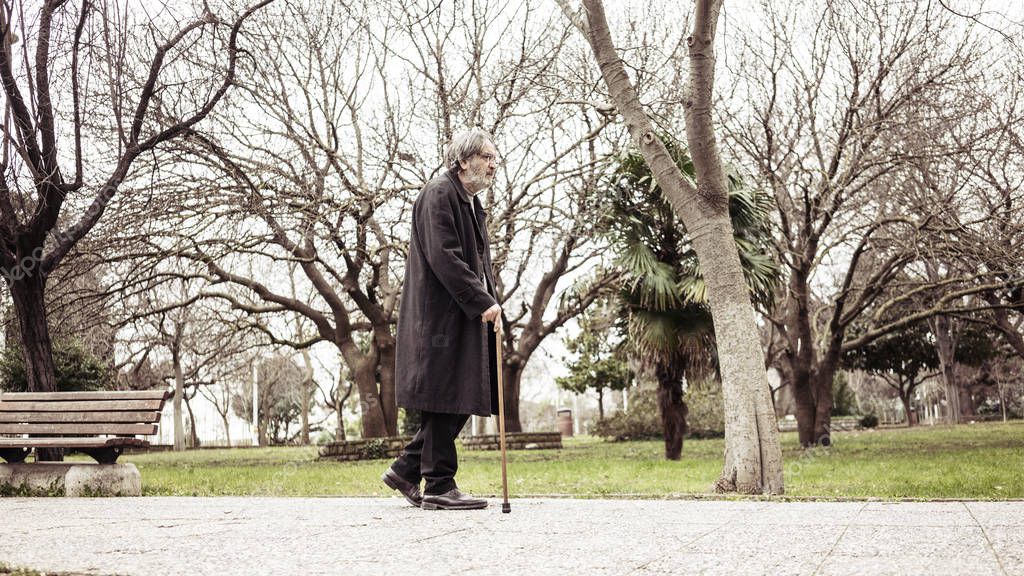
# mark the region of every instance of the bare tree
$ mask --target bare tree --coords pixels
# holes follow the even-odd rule
[[[131,17],[105,5],[48,1],[35,8],[13,0],[0,5],[0,81],[3,85],[5,117],[0,168],[0,224],[5,240],[0,248],[0,260],[19,322],[30,389],[45,391],[55,390],[51,343],[44,301],[46,280],[78,242],[97,224],[139,156],[180,135],[206,117],[231,86],[239,53],[239,36],[243,22],[268,0],[224,21],[207,10],[190,21],[171,21],[173,33],[164,34],[151,24],[147,40],[155,44],[142,61],[135,62],[137,45],[128,42],[143,39],[136,15]],[[216,45],[226,63],[223,74],[214,78],[198,78],[176,64],[182,54],[198,43]],[[76,222],[62,232],[56,228],[62,214],[85,205]],[[174,102],[176,114],[168,116],[154,114],[154,101]],[[114,143],[93,148],[93,136],[114,133]]]
[[[586,33],[611,97],[668,200],[688,230],[708,287],[720,361],[725,405],[726,450],[723,471],[715,486],[716,490],[749,493],[782,493],[784,489],[780,446],[753,309],[733,237],[733,228],[728,214],[726,177],[718,151],[713,122],[713,103],[715,68],[714,42],[722,1],[696,1],[693,29],[686,42],[689,49],[689,93],[684,103],[687,141],[697,177],[695,183],[685,179],[655,131],[615,48],[601,1],[584,0],[584,20],[565,2],[561,2],[564,11]]]
[[[855,2],[841,1],[815,4],[817,17],[807,19],[807,5],[764,4],[757,33],[746,34],[732,73],[737,80],[725,123],[728,141],[737,155],[775,195],[778,224],[777,252],[786,274],[786,287],[771,318],[782,343],[778,368],[795,395],[801,444],[830,444],[831,385],[842,354],[927,317],[959,308],[963,296],[1004,286],[1008,280],[989,270],[927,278],[924,248],[951,247],[943,211],[952,204],[963,181],[963,157],[989,131],[979,120],[985,113],[985,99],[976,97],[988,78],[985,44],[978,33],[941,7],[919,3]],[[922,307],[905,317],[883,322],[887,310],[914,298]],[[854,335],[849,329],[856,321],[863,329]]]
[[[181,151],[183,188],[197,181],[221,189],[214,201],[223,207],[231,225],[226,229],[212,219],[200,235],[177,235],[169,241],[179,246],[181,254],[204,267],[203,276],[215,286],[205,291],[249,315],[249,326],[264,332],[276,343],[302,350],[321,342],[333,344],[350,369],[360,397],[364,438],[397,434],[393,379],[394,353],[393,321],[398,294],[392,260],[403,248],[393,240],[392,230],[402,211],[402,194],[410,187],[394,176],[404,161],[403,141],[408,129],[375,123],[366,94],[379,83],[385,103],[391,99],[385,63],[369,55],[365,32],[341,5],[319,5],[309,9],[287,3],[260,16],[254,41],[266,58],[254,63],[248,78],[205,135],[196,133]],[[312,324],[314,331],[283,329],[274,322],[286,312]],[[353,65],[342,70],[336,64],[344,59]],[[260,115],[247,114],[252,107],[263,111]]]

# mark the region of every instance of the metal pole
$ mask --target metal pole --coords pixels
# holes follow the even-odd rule
[[[258,380],[258,370],[257,363],[254,361],[252,372],[252,422],[253,442],[253,446],[259,446],[259,403]]]

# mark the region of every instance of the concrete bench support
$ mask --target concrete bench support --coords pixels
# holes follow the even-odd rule
[[[141,496],[141,475],[134,464],[111,464],[107,465],[87,463],[55,462],[34,463],[0,464],[0,495],[89,497],[94,496]]]

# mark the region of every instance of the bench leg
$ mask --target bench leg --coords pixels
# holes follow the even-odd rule
[[[100,464],[115,464],[118,458],[121,454],[123,450],[121,447],[105,447],[103,448],[90,448],[80,449],[78,450],[92,457]]]
[[[0,458],[9,463],[23,463],[31,450],[27,448],[2,448],[0,451]]]

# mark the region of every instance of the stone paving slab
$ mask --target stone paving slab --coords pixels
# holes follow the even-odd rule
[[[979,524],[986,527],[993,526],[1024,526],[1024,507],[1008,507],[999,502],[966,502],[965,506]]]
[[[512,514],[501,514],[497,500],[486,511],[419,511],[398,498],[144,498],[101,499],[21,498],[0,499],[0,562],[19,567],[78,574],[173,575],[371,575],[526,574],[666,575],[670,574],[873,575],[935,574],[1024,575],[1024,502],[935,502],[931,503],[625,500],[512,499]]]
[[[952,557],[942,557],[911,555],[895,558],[832,555],[825,561],[816,574],[822,576],[848,576],[870,574],[882,576],[924,575],[933,576],[958,576],[962,575],[981,576],[1000,576],[1005,574],[996,563],[978,564],[976,560]]]

